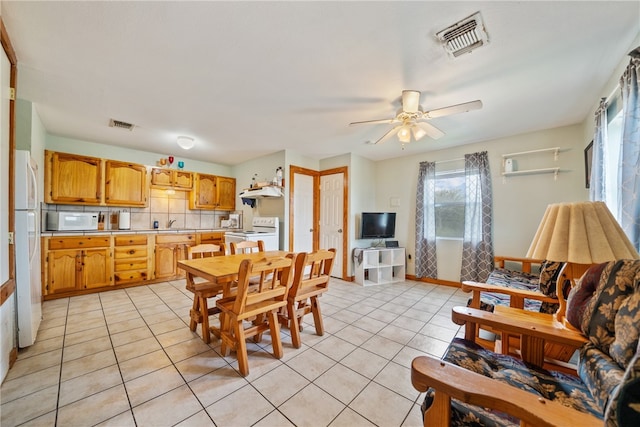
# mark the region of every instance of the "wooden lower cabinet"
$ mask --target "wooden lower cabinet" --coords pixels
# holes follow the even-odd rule
[[[70,238],[45,238],[43,246],[45,250],[45,259],[43,295],[45,296],[64,294],[76,294],[86,290],[111,287],[113,284],[112,251],[109,238],[99,237],[78,238],[72,237]]]
[[[205,232],[199,234],[198,244],[214,244],[219,245],[224,242],[224,232],[220,231],[221,232]]]
[[[214,231],[198,233],[122,234],[73,237],[42,237],[42,272],[43,296],[46,300],[90,293],[111,289],[145,284],[155,281],[179,279],[185,276],[184,270],[177,268],[177,262],[187,257],[187,247],[201,243],[219,244],[223,242],[224,231]]]
[[[154,240],[146,235],[119,235],[114,237],[114,284],[118,285],[137,282],[143,282],[152,279],[153,273],[151,268],[152,264],[151,255],[153,248],[148,242]]]
[[[196,234],[160,234],[156,236],[155,247],[155,279],[164,279],[168,280],[185,276],[184,270],[177,268],[177,262],[186,258],[187,246],[191,246],[196,244]]]

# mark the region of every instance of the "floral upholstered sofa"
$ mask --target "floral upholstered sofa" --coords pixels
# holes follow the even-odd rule
[[[545,260],[541,261],[521,258],[496,257],[497,266],[487,277],[486,284],[500,287],[504,289],[494,288],[497,290],[481,292],[480,297],[480,304],[476,307],[488,311],[493,311],[495,306],[516,306],[520,304],[512,302],[509,293],[503,290],[508,289],[521,290],[529,293],[530,298],[525,298],[521,308],[531,311],[552,314],[556,312],[558,308],[556,292],[558,278],[564,263]],[[504,267],[509,261],[522,263],[521,271]],[[531,264],[539,266],[539,273],[531,273]],[[463,291],[472,290],[463,284]],[[471,298],[467,305],[474,306]],[[466,282],[467,285],[474,282]],[[567,292],[568,287],[564,287]]]
[[[442,362],[424,355],[413,360],[412,381],[416,389],[427,392],[424,402],[425,425],[480,426],[515,426],[522,420],[527,425],[573,425],[640,426],[640,346],[638,340],[640,325],[640,260],[621,260],[592,266],[568,296],[566,319],[588,339],[580,349],[577,375],[543,369],[511,356],[494,353],[466,339],[454,338]],[[497,314],[461,307],[454,309],[454,320],[456,311],[489,319]],[[522,334],[527,334],[527,328],[523,326]]]

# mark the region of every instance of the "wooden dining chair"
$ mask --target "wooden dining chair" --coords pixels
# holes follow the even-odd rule
[[[328,285],[335,255],[335,248],[308,253],[298,253],[295,262],[295,271],[292,285],[287,298],[287,310],[281,310],[280,321],[288,325],[291,332],[293,346],[297,349],[301,347],[300,333],[302,329],[302,319],[307,314],[312,313],[317,336],[322,336],[324,332],[323,321],[320,308],[319,297],[328,290]]]
[[[264,247],[264,243],[261,239],[257,241],[253,241],[231,242],[230,245],[230,252],[233,256],[233,254],[240,254],[256,252],[263,252],[265,251]]]
[[[221,354],[226,357],[230,349],[235,349],[239,364],[239,371],[244,376],[248,375],[249,369],[246,344],[245,340],[250,337],[254,337],[254,341],[259,342],[263,333],[268,330],[270,331],[274,356],[279,359],[283,356],[283,351],[277,314],[280,309],[286,306],[288,293],[291,285],[293,273],[293,254],[289,254],[285,257],[265,258],[256,262],[246,259],[242,261],[239,268],[238,277],[237,291],[235,296],[222,298],[217,301],[216,305],[224,315],[221,327]],[[250,283],[249,278],[260,276],[260,284],[254,292],[249,292]],[[251,323],[247,321],[253,319]]]
[[[221,294],[223,289],[222,285],[204,281],[194,282],[187,277],[186,289],[194,294],[194,298],[192,308],[190,311],[190,327],[191,331],[195,331],[198,324],[202,324],[202,337],[205,343],[209,343],[211,340],[210,335],[209,316],[221,312],[215,307],[208,307],[208,299]],[[187,259],[193,259],[216,256],[225,256],[226,250],[224,243],[220,245],[210,244],[204,244],[187,247]]]

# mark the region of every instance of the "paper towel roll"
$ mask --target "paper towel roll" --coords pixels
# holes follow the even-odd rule
[[[119,217],[119,226],[118,228],[122,230],[126,230],[130,229],[130,213],[128,212],[120,212]]]

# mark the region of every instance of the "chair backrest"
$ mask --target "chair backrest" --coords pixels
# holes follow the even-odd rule
[[[327,288],[334,259],[336,250],[332,248],[327,250],[319,250],[315,252],[307,253],[299,253],[296,257],[294,278],[289,295],[291,297],[305,292],[305,289],[312,288]]]
[[[249,241],[235,242],[231,242],[230,247],[230,254],[243,254],[255,252],[264,252],[264,243],[261,239],[257,241]]]
[[[254,262],[249,259],[243,260],[240,265],[238,275],[237,292],[233,310],[239,317],[246,318],[261,313],[259,302],[268,300],[277,301],[285,301],[292,283],[293,275],[294,254],[289,254],[285,257],[265,258],[259,261]],[[255,281],[256,277],[260,278],[259,282]],[[251,285],[252,292],[248,292]]]
[[[194,259],[207,257],[218,256],[222,256],[226,254],[226,249],[224,243],[220,245],[210,244],[202,244],[194,246],[187,246],[187,259]]]

